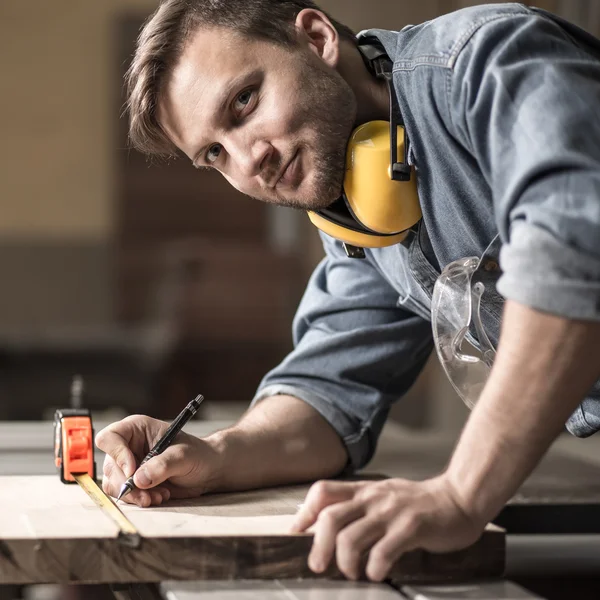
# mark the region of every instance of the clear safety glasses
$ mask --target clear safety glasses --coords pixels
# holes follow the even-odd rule
[[[435,347],[443,368],[454,388],[468,407],[472,409],[480,395],[491,370],[496,352],[485,331],[480,314],[481,299],[485,289],[484,283],[478,282],[472,284],[473,275],[480,264],[479,257],[469,257],[452,262],[444,268],[434,287],[432,302],[432,324]]]

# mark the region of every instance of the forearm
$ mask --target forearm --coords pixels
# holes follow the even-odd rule
[[[317,411],[305,402],[294,397],[281,395],[263,399],[245,414],[235,426],[209,437],[207,441],[217,447],[222,458],[220,472],[215,480],[216,491],[230,491],[311,481],[336,475],[343,469],[347,461],[347,453],[338,434]]]
[[[484,522],[493,518],[514,494],[563,428],[565,422],[600,375],[600,323],[569,320],[536,311],[508,300],[505,307],[501,337],[495,364],[482,394],[465,427],[446,473],[455,488],[461,504]]]

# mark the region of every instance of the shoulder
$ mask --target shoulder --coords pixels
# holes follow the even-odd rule
[[[394,64],[394,70],[403,70],[426,64],[452,68],[458,56],[469,41],[483,26],[498,21],[503,21],[517,17],[536,15],[535,11],[522,4],[514,3],[504,3],[473,6],[455,11],[418,25],[409,25],[398,31],[371,29],[361,32],[358,39],[372,35],[381,41]]]

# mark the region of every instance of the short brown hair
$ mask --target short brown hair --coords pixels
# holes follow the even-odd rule
[[[158,8],[145,23],[139,35],[133,61],[126,75],[127,99],[126,108],[129,113],[129,139],[133,147],[148,155],[170,157],[177,156],[177,149],[165,133],[157,118],[157,107],[162,85],[166,76],[180,57],[189,38],[202,26],[217,26],[226,27],[248,36],[273,42],[291,48],[296,42],[294,22],[299,11],[308,8],[322,10],[311,0],[163,0]],[[341,37],[356,43],[355,34],[350,28],[338,22],[325,13]]]

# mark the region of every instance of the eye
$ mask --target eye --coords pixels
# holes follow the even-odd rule
[[[237,97],[234,103],[234,107],[241,112],[250,102],[252,98],[253,92],[250,88],[240,93]]]
[[[212,163],[216,161],[220,153],[221,149],[221,148],[220,144],[213,144],[208,150],[206,156],[206,158],[207,162]]]

